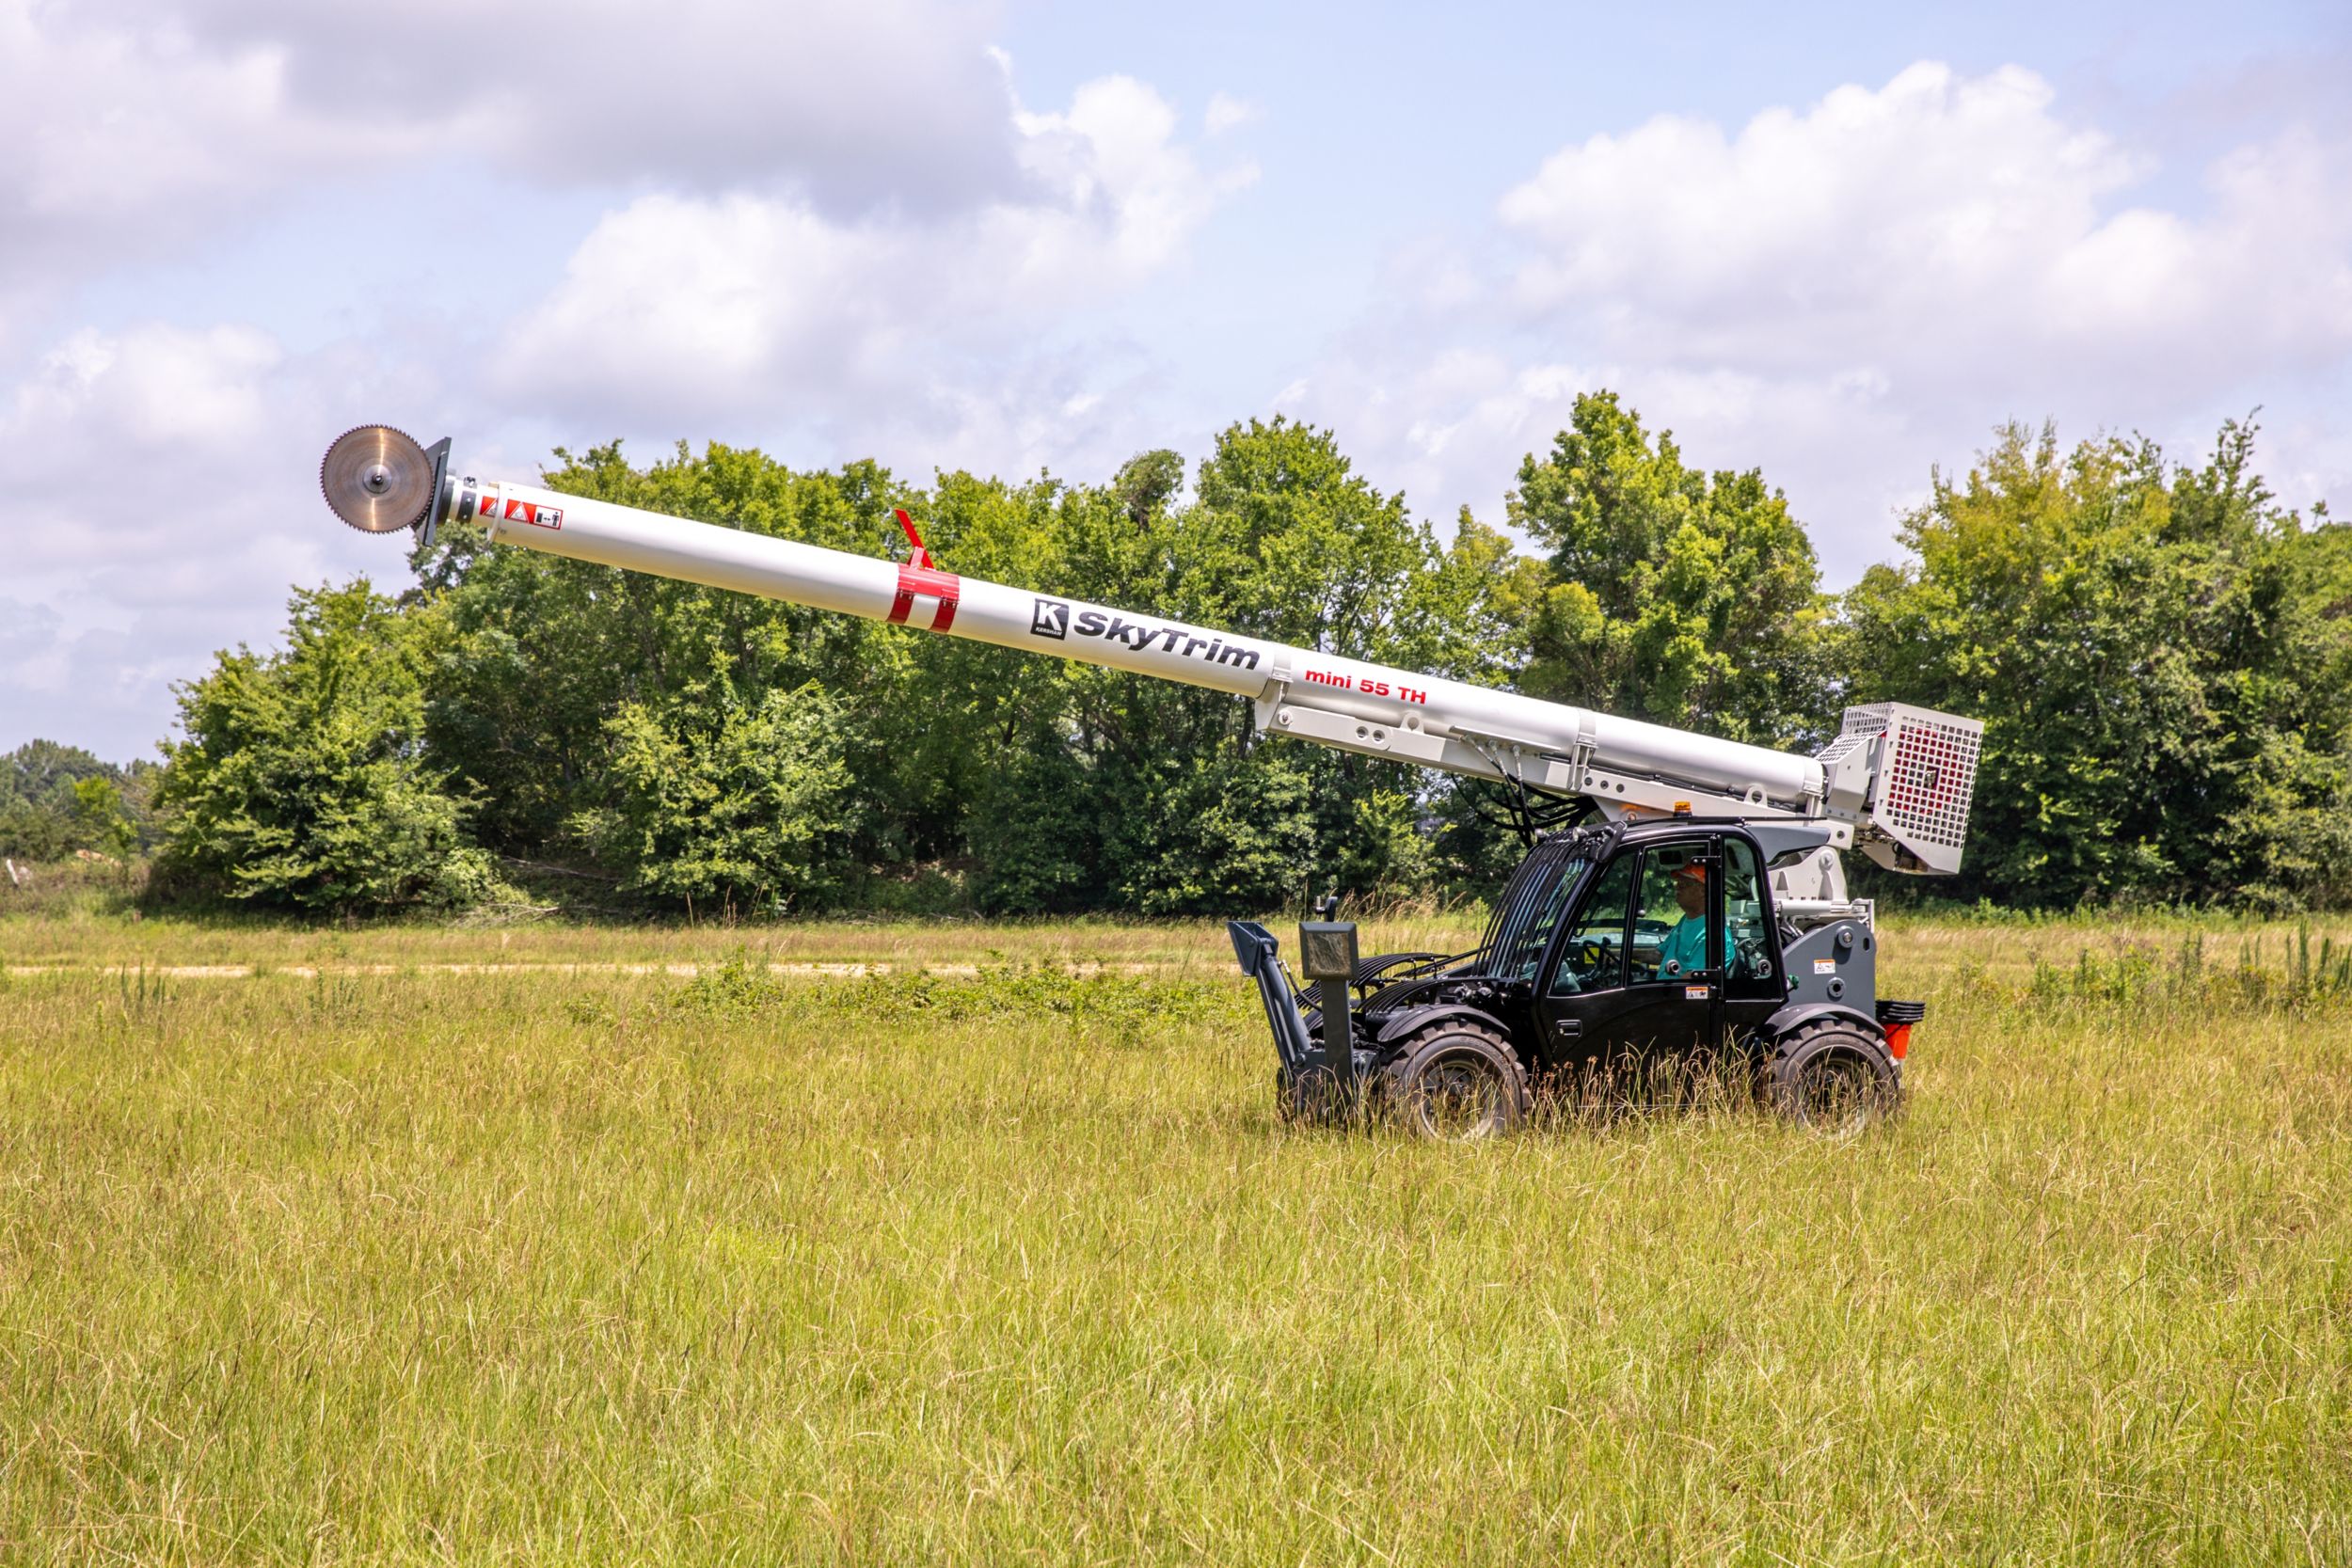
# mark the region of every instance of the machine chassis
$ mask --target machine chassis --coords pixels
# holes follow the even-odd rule
[[[1575,828],[1539,836],[1502,893],[1481,945],[1464,954],[1386,954],[1362,960],[1350,979],[1352,1062],[1343,1067],[1324,1044],[1321,1003],[1292,982],[1272,935],[1258,922],[1228,923],[1243,970],[1258,982],[1275,1038],[1284,1106],[1311,1113],[1334,1108],[1350,1084],[1408,1106],[1420,1130],[1443,1135],[1444,1121],[1463,1121],[1458,1106],[1431,1108],[1420,1084],[1433,1041],[1456,1039],[1449,1082],[1476,1079],[1485,1113],[1466,1118],[1474,1133],[1516,1124],[1538,1089],[1574,1092],[1605,1079],[1626,1091],[1657,1095],[1710,1069],[1748,1078],[1759,1094],[1799,1120],[1845,1124],[1898,1106],[1910,1026],[1924,1014],[1923,1004],[1879,1001],[1875,986],[1876,935],[1868,907],[1802,928],[1775,906],[1771,871],[1820,847],[1826,829],[1673,815]],[[1645,937],[1634,879],[1662,857],[1708,868],[1707,958],[1701,969],[1667,973],[1643,959]],[[1727,911],[1726,860],[1743,862],[1753,904]],[[1614,920],[1621,949],[1594,939]]]

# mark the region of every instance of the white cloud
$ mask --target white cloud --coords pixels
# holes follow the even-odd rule
[[[39,472],[42,455],[71,445],[71,433],[95,420],[141,453],[199,454],[254,436],[263,423],[258,382],[280,358],[275,341],[254,329],[232,325],[195,331],[157,324],[114,337],[87,329],[74,334],[42,358],[36,374],[17,388],[8,429]]]
[[[1212,94],[1204,112],[1204,128],[1211,136],[1219,135],[1263,119],[1263,110],[1258,103],[1222,92]]]
[[[734,0],[578,5],[541,0],[486,8],[453,0],[418,0],[394,11],[285,0],[96,0],[74,6],[0,1],[0,341],[42,306],[105,267],[168,256],[319,182],[379,187],[385,224],[432,222],[432,186],[400,175],[437,156],[537,182],[624,190],[654,183],[680,191],[787,190],[828,212],[939,212],[1015,195],[1022,184],[1008,83],[983,49],[988,11],[950,0],[830,0],[786,6]]]
[[[1661,118],[1621,138],[1602,136],[1561,150],[1499,205],[1504,225],[1535,245],[1513,277],[1517,300],[1536,317],[1585,316],[1619,341],[1665,341],[1676,357],[1810,369],[1869,358],[2005,376],[2029,341],[2096,354],[2102,362],[2171,363],[2185,349],[2210,372],[2270,362],[2277,354],[2332,356],[2352,339],[2352,228],[2345,151],[2297,134],[2237,151],[2209,171],[2213,210],[2201,216],[2114,202],[2153,170],[2099,132],[2069,125],[2053,112],[2054,92],[2035,74],[2013,67],[1974,80],[1922,63],[1875,91],[1842,87],[1806,112],[1768,110],[1732,137],[1708,122]]]
[[[1129,283],[1168,261],[1220,198],[1255,180],[1255,166],[1245,162],[1215,175],[1202,172],[1191,151],[1174,143],[1176,114],[1150,87],[1127,76],[1111,76],[1080,87],[1069,110],[1060,114],[1017,113],[1014,120],[1023,137],[1018,156],[1046,199],[992,209],[984,221],[991,242],[1023,257],[1015,275],[1022,285],[1056,293],[1071,286],[1095,293],[1105,284]]]
[[[411,128],[544,179],[610,186],[648,179],[701,190],[783,182],[804,187],[825,205],[953,207],[1011,182],[1007,85],[986,55],[994,8],[960,0],[626,0],[580,6],[572,0],[408,0],[390,8],[316,4],[314,0],[181,0],[180,24],[197,42],[225,51],[264,51],[281,62],[293,109],[326,119]],[[127,0],[105,8],[145,26],[154,23],[151,0]]]
[[[2352,355],[2352,144],[2296,130],[2234,151],[2205,170],[2206,202],[2192,211],[2132,201],[2154,171],[2153,159],[2062,115],[2047,83],[2015,67],[1973,79],[1920,63],[1877,89],[1845,86],[1806,109],[1768,109],[1738,130],[1675,116],[1563,148],[1499,200],[1497,232],[1400,258],[1389,285],[1396,304],[1315,375],[1295,409],[1369,434],[1375,453],[1433,510],[1467,499],[1492,515],[1522,453],[1547,447],[1579,388],[1615,387],[1708,466],[1756,466],[1788,489],[1842,578],[1888,550],[1889,512],[1923,492],[1931,463],[1963,464],[2002,419],[2059,417],[2071,436],[2137,426],[2191,453],[2222,416],[2265,401],[2283,417],[2266,453],[2285,471],[2342,487],[2352,473],[2297,434]]]
[[[2133,164],[2102,135],[2071,129],[2048,114],[2053,93],[2038,77],[2013,67],[1970,82],[1937,65],[1916,65],[1878,91],[1841,87],[1806,113],[1768,109],[1733,137],[1712,123],[1665,116],[1622,137],[1599,136],[1558,151],[1499,204],[1502,220],[1544,247],[1519,273],[1522,295],[1537,307],[1598,296],[1633,307],[1750,321],[1760,304],[1834,315],[1861,301],[2006,286],[2094,221],[2098,201],[2134,178]]]
[[[275,637],[290,584],[310,584],[363,567],[396,578],[400,558],[326,521],[314,476],[341,399],[336,366],[291,361],[266,334],[235,325],[193,330],[151,323],[113,334],[75,332],[44,356],[0,404],[0,451],[8,453],[8,485],[0,499],[0,554],[10,563],[0,615],[0,720],[16,741],[40,733],[67,737],[120,759],[143,752],[166,729],[169,682],[200,673],[213,649]]]
[[[1176,137],[1175,112],[1146,85],[1118,76],[1082,86],[1065,112],[1014,114],[1024,196],[926,221],[896,214],[840,221],[790,196],[645,197],[606,216],[572,256],[561,285],[517,324],[497,362],[510,396],[603,428],[739,429],[749,409],[765,424],[824,430],[868,441],[876,430],[923,431],[937,460],[1020,471],[1065,448],[1018,436],[1054,423],[1011,412],[1015,406],[1091,410],[1089,387],[1070,385],[1067,318],[1135,287],[1172,262],[1218,201],[1255,175],[1249,165],[1211,171]],[[1033,391],[1052,397],[1041,405],[1009,403]]]
[[[32,0],[0,1],[0,344],[45,299],[126,256],[156,254],[210,227],[260,190],[342,150],[326,127],[287,124],[280,61],[265,50],[200,51],[180,34],[106,30],[85,25]]]

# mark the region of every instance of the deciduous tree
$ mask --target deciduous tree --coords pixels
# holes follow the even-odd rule
[[[1900,537],[1916,561],[1871,569],[1847,598],[1857,699],[1901,698],[1984,718],[1988,724],[1961,892],[2037,906],[2135,900],[2280,909],[2343,901],[2352,891],[2352,797],[2347,796],[2346,623],[2332,613],[2323,570],[2334,543],[2277,504],[2252,467],[2254,427],[2233,420],[2203,466],[2169,467],[2153,441],[2106,437],[2062,451],[2054,433],[2010,425],[1960,482],[1937,478],[1929,502],[1905,519]]]
[[[1707,472],[1686,464],[1670,432],[1650,436],[1635,412],[1604,390],[1577,397],[1570,423],[1544,457],[1528,456],[1507,504],[1510,520],[1549,550],[1551,578],[1531,609],[1528,635],[1532,658],[1520,685],[1532,694],[1759,744],[1801,744],[1820,737],[1833,719],[1824,625],[1828,610],[1812,546],[1779,493],[1756,470]]]
[[[158,798],[173,815],[163,860],[169,879],[239,901],[326,911],[373,911],[414,904],[461,905],[480,898],[496,884],[490,860],[465,837],[470,803],[449,789],[446,769],[428,755],[424,742],[424,681],[448,636],[445,620],[429,605],[402,613],[363,578],[342,587],[298,592],[292,599],[287,648],[278,654],[223,653],[211,673],[179,689],[183,739],[169,743]]]

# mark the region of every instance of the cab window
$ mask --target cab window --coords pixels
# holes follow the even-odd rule
[[[1491,973],[1503,977],[1534,981],[1551,935],[1561,922],[1589,863],[1581,857],[1570,857],[1555,867],[1539,866],[1514,885],[1489,936]]]
[[[1637,855],[1631,850],[1618,856],[1599,877],[1567,935],[1549,991],[1556,996],[1620,986],[1625,982],[1629,906]]]
[[[1706,855],[1703,841],[1653,846],[1644,852],[1629,949],[1632,981],[1677,981],[1708,969],[1710,963]]]
[[[1763,911],[1762,877],[1756,847],[1743,840],[1726,835],[1724,842],[1724,904],[1725,933],[1724,956],[1729,974],[1735,978],[1770,979],[1772,967]]]

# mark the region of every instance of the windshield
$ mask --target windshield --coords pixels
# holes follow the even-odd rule
[[[1547,855],[1539,852],[1530,857],[1507,889],[1488,927],[1484,973],[1502,978],[1534,980],[1550,936],[1564,916],[1591,861],[1573,852]]]

